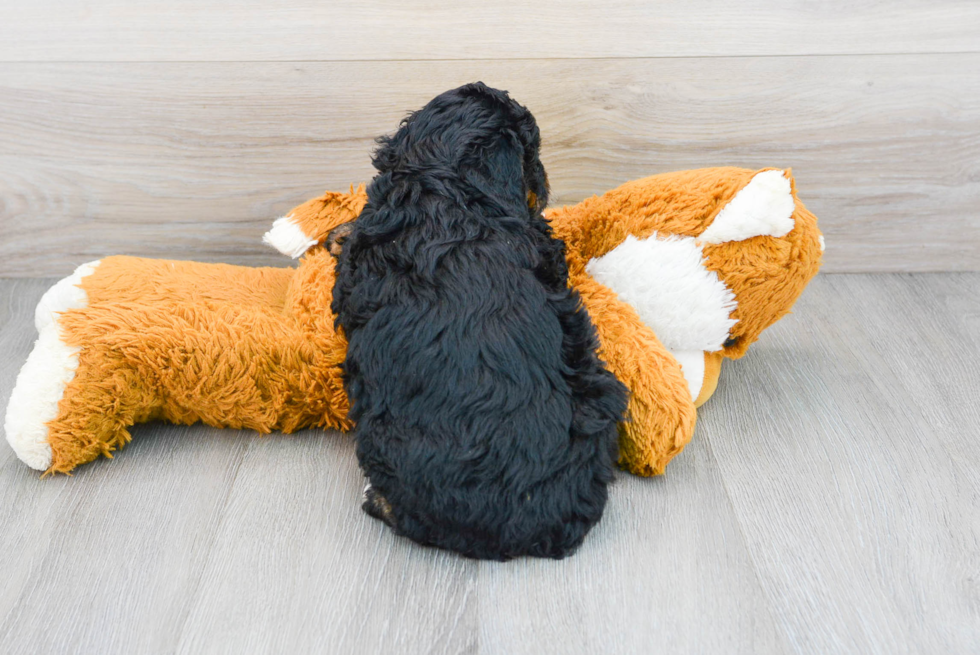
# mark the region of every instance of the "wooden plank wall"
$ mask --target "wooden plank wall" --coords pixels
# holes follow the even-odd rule
[[[803,201],[819,216],[828,242],[824,271],[903,271],[980,270],[980,3],[971,0],[794,3],[622,0],[600,3],[570,2],[293,2],[288,9],[268,3],[168,1],[91,3],[80,0],[41,0],[4,8],[0,29],[0,277],[60,276],[82,262],[115,253],[260,265],[288,264],[259,241],[271,219],[308,197],[370,178],[372,138],[393,129],[401,116],[443,90],[476,79],[507,89],[535,112],[545,136],[544,156],[558,204],[574,202],[633,178],[676,169],[721,165],[793,167]]]

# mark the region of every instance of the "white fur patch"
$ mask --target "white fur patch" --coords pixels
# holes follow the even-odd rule
[[[776,237],[784,236],[792,230],[795,224],[792,215],[795,209],[795,205],[789,180],[781,170],[771,170],[759,173],[717,214],[713,222],[698,238],[700,242],[714,244],[745,239],[764,235]]]
[[[819,235],[818,239],[821,252],[824,252],[826,247],[825,243],[825,239],[823,235]]]
[[[73,274],[59,281],[45,292],[35,310],[35,325],[38,333],[56,321],[57,315],[68,310],[81,308],[88,305],[87,293],[79,286],[83,277],[90,275],[100,265],[101,259],[78,266]]]
[[[644,323],[652,329],[663,344],[671,351],[719,351],[737,320],[729,317],[737,305],[735,297],[714,271],[708,270],[703,264],[704,256],[700,245],[692,237],[670,236],[660,239],[656,233],[649,238],[640,241],[631,235],[610,252],[589,262],[585,268],[596,280],[612,289],[621,300],[633,306]]]
[[[311,239],[299,226],[291,216],[282,217],[274,221],[272,229],[263,236],[263,242],[271,246],[280,252],[295,259],[300,257],[308,250],[317,243],[316,239]]]
[[[42,329],[33,349],[19,374],[8,404],[4,425],[7,440],[20,460],[36,470],[45,470],[51,465],[52,453],[49,443],[47,423],[56,418],[59,404],[67,385],[74,377],[78,364],[78,348],[70,347],[61,340],[57,323],[51,323]]]
[[[74,378],[78,363],[79,348],[68,346],[61,338],[57,315],[66,311],[85,307],[88,303],[87,293],[78,286],[84,277],[94,272],[100,261],[80,265],[74,273],[55,284],[43,295],[35,311],[35,323],[39,333],[33,349],[18,376],[7,407],[4,423],[6,438],[20,460],[35,469],[45,470],[51,465],[52,453],[48,440],[47,423],[57,417],[59,403],[69,382]]]
[[[672,351],[671,353],[681,366],[682,372],[687,382],[693,400],[696,400],[700,393],[703,385],[705,372],[705,355],[703,351]]]

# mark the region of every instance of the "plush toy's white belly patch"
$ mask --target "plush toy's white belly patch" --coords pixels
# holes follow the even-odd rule
[[[687,383],[693,400],[696,400],[700,394],[703,385],[705,372],[705,355],[703,351],[671,351],[671,355],[677,360],[681,367],[685,379]]]
[[[737,305],[734,294],[715,273],[704,266],[701,246],[693,238],[670,235],[663,238],[656,234],[642,240],[629,235],[621,244],[605,255],[589,262],[585,269],[595,279],[615,291],[619,298],[634,307],[642,321],[653,330],[664,346],[673,351],[720,351],[736,320],[729,317]]]

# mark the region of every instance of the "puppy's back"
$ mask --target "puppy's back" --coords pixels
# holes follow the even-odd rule
[[[537,208],[529,212],[522,174],[528,169],[520,142],[487,128],[487,138],[497,149],[484,147],[479,161],[470,168],[451,160],[456,129],[448,129],[434,141],[419,139],[405,126],[378,151],[379,175],[369,188],[369,203],[357,221],[340,257],[334,308],[349,340],[345,367],[359,460],[371,483],[367,509],[409,538],[481,558],[504,559],[520,555],[562,557],[576,547],[602,514],[615,456],[615,424],[625,408],[625,391],[596,358],[594,330],[576,295],[568,289],[561,244],[553,239]]]
[[[377,312],[366,327],[352,335],[347,358],[357,425],[358,455],[376,490],[393,509],[395,529],[416,540],[456,550],[475,557],[503,558],[524,554],[560,557],[576,546],[601,515],[612,470],[614,439],[609,430],[616,418],[607,416],[606,435],[591,435],[575,425],[575,400],[562,357],[564,337],[560,319],[550,307],[546,292],[532,275],[491,261],[495,253],[467,254],[466,274],[456,277],[421,297],[413,295],[407,302],[388,304]]]

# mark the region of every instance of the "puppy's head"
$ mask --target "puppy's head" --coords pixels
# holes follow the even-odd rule
[[[409,175],[424,176],[430,189],[443,187],[446,193],[464,193],[466,202],[485,201],[510,206],[518,201],[532,215],[539,214],[548,201],[548,181],[540,157],[540,132],[532,114],[503,91],[476,82],[443,93],[403,120],[395,135],[380,138],[373,162],[379,173],[379,178]]]

